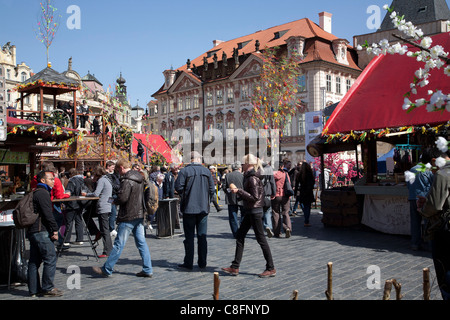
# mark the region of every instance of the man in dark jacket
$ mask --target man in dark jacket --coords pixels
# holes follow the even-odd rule
[[[205,269],[207,261],[207,219],[209,212],[211,199],[215,194],[215,188],[213,179],[209,170],[201,165],[201,155],[195,151],[191,153],[191,163],[179,171],[178,177],[175,183],[175,189],[181,198],[180,209],[183,215],[183,227],[185,235],[184,245],[185,247],[185,254],[184,263],[178,267],[189,269],[193,269],[195,229],[197,230],[198,248],[198,266]]]
[[[64,236],[65,244],[70,243],[72,228],[73,221],[75,221],[76,241],[74,244],[83,244],[83,228],[82,215],[83,207],[79,201],[70,201],[65,204],[66,208],[66,215],[65,213],[67,227]],[[71,196],[81,196],[81,193],[84,188],[87,189],[84,183],[84,177],[81,172],[74,168],[69,170],[69,181],[66,188],[66,193],[68,190],[71,194]]]
[[[243,189],[243,175],[241,171],[241,163],[238,161],[232,165],[232,172],[225,175],[223,186],[224,191],[226,196],[225,201],[228,206],[229,223],[234,238],[236,238],[236,233],[239,227],[240,223],[240,219],[238,219],[238,210],[241,215],[241,220],[243,215],[242,209],[243,203],[242,199],[237,197],[235,193],[231,192],[230,185],[233,184],[238,188]]]
[[[94,266],[93,271],[104,276],[111,275],[130,234],[133,233],[135,239],[135,243],[139,251],[143,264],[142,270],[135,275],[141,277],[151,277],[153,272],[150,253],[149,249],[146,242],[143,223],[145,211],[143,203],[144,187],[144,179],[140,172],[135,170],[131,170],[131,163],[125,159],[121,159],[115,164],[121,176],[121,185],[116,202],[119,206],[119,210],[117,218],[118,227],[117,228],[117,235],[114,242],[113,248],[105,263],[101,268]]]
[[[174,192],[175,190],[175,181],[178,174],[178,170],[179,170],[178,166],[174,164],[170,164],[169,172],[165,175],[165,178],[163,184],[163,195],[164,199],[170,198],[174,198],[175,196]]]
[[[53,286],[57,260],[55,248],[53,241],[58,241],[58,226],[53,214],[53,207],[50,195],[51,190],[54,185],[55,178],[53,172],[49,172],[41,171],[37,176],[37,188],[33,195],[33,204],[36,212],[39,216],[35,223],[28,229],[27,236],[30,242],[30,256],[28,264],[28,286],[30,295],[35,297],[38,293],[50,297],[62,296],[62,292]],[[39,267],[43,262],[42,286],[39,277]]]

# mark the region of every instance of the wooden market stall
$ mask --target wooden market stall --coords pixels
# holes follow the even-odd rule
[[[76,137],[77,130],[59,127],[55,125],[7,117],[7,140],[0,142],[0,175],[2,186],[0,190],[0,253],[2,257],[0,265],[0,283],[21,282],[26,275],[24,251],[25,234],[23,230],[16,230],[13,223],[12,212],[19,200],[30,190],[29,185],[31,179],[35,174],[35,167],[42,153],[60,149],[56,147],[48,147],[46,142],[57,143]]]
[[[405,55],[388,55],[376,56],[363,72],[328,120],[321,135],[308,145],[308,152],[314,156],[322,156],[327,153],[346,150],[355,150],[357,145],[361,145],[362,159],[364,166],[364,178],[357,182],[354,188],[355,194],[364,196],[361,220],[362,223],[378,231],[395,234],[410,235],[410,225],[408,195],[408,190],[402,173],[410,168],[417,162],[422,148],[435,146],[436,137],[441,135],[447,138],[450,116],[449,112],[428,112],[424,106],[409,112],[402,109],[406,92],[410,91],[410,85],[414,80],[415,71],[422,67],[422,64]],[[399,155],[396,162],[396,175],[380,176],[377,171],[377,145],[379,141],[391,144]],[[431,71],[430,84],[425,87],[418,87],[416,95],[410,97],[411,101],[421,98],[429,98],[428,90],[441,90],[446,94],[450,92],[450,80],[441,69]],[[446,52],[450,51],[450,33],[443,33],[432,37],[434,45],[440,44]],[[326,198],[327,192],[321,194]]]

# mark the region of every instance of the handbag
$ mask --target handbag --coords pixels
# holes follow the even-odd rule
[[[287,173],[285,173],[286,178],[285,176],[284,189],[284,195],[288,197],[289,197],[294,195],[294,191],[289,181],[289,179]]]

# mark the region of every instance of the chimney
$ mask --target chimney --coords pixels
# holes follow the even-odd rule
[[[321,28],[325,31],[329,33],[332,33],[332,14],[327,12],[322,12],[320,13],[319,14],[319,24]]]
[[[215,47],[224,42],[225,41],[219,40],[213,40],[213,46]]]

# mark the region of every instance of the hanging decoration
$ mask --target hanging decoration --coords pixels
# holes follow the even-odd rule
[[[59,20],[61,16],[55,15],[57,8],[53,6],[52,1],[50,0],[46,0],[40,3],[40,16],[38,17],[36,35],[38,40],[46,46],[47,66],[49,63],[49,49],[55,37],[55,33],[56,33],[59,27]]]

